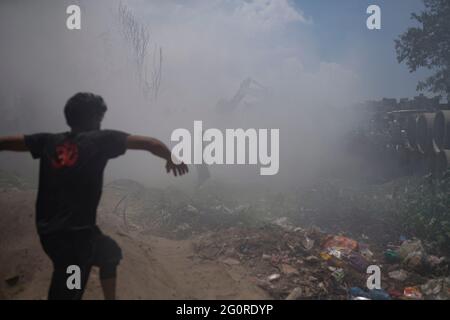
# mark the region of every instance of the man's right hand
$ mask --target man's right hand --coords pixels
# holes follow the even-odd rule
[[[169,172],[173,171],[174,176],[181,176],[189,172],[187,165],[183,163],[176,165],[172,160],[168,160],[166,164],[166,169],[167,173],[171,173]]]
[[[171,152],[164,143],[154,138],[146,137],[142,136],[130,135],[127,139],[127,149],[138,150],[145,150],[150,152],[153,154],[166,160],[166,169],[167,173],[173,172],[174,176],[180,176],[185,174],[189,172],[187,165],[183,163],[176,164],[172,161],[172,157]]]

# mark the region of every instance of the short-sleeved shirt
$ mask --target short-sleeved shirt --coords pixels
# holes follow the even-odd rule
[[[39,235],[46,235],[64,231],[84,230],[95,226],[97,208],[101,197],[103,184],[103,173],[108,160],[120,156],[126,152],[126,139],[128,134],[119,131],[109,130],[98,130],[78,133],[71,132],[56,134],[41,133],[25,136],[25,142],[33,158],[40,160],[39,184],[36,206],[36,222]]]

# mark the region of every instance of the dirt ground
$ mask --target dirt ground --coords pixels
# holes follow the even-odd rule
[[[117,215],[110,214],[113,208],[107,204],[118,203],[112,200],[113,196],[105,193],[99,211],[99,224],[103,231],[117,241],[122,249],[124,257],[118,271],[118,299],[267,299],[271,297],[256,285],[249,270],[241,265],[231,265],[213,260],[206,260],[196,255],[192,240],[171,240],[149,234],[144,234],[128,230]],[[51,276],[51,263],[41,248],[34,224],[34,211],[35,191],[3,190],[0,194],[0,299],[45,299]],[[102,295],[97,270],[91,273],[84,299],[102,299]]]
[[[98,223],[102,230],[119,243],[124,257],[118,269],[118,299],[249,299],[321,299],[346,300],[358,295],[369,296],[374,299],[450,299],[449,261],[445,254],[434,253],[429,243],[418,239],[395,240],[385,243],[362,234],[353,237],[344,232],[338,234],[326,232],[316,226],[292,225],[287,217],[255,218],[247,205],[227,204],[207,197],[204,201],[171,191],[167,193],[147,189],[129,181],[120,181],[105,187],[98,213]],[[0,190],[0,299],[45,299],[51,276],[51,263],[41,248],[34,224],[34,205],[36,194],[32,189],[9,187]],[[354,291],[367,286],[367,268],[370,264],[378,266],[381,272],[382,294]],[[97,270],[93,269],[84,299],[103,299]],[[269,210],[266,205],[265,210],[255,212],[259,214]]]

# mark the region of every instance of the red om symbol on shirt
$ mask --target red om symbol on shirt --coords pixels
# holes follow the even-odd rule
[[[76,144],[67,141],[63,143],[63,144],[56,147],[56,153],[57,159],[52,159],[52,166],[57,169],[59,169],[65,167],[71,167],[76,164],[76,163],[78,159],[78,148]]]

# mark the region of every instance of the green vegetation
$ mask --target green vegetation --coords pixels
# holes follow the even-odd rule
[[[411,73],[420,68],[426,68],[434,72],[430,77],[418,84],[418,90],[428,90],[434,93],[441,93],[446,95],[450,98],[450,13],[450,2],[447,0],[424,0],[425,10],[419,14],[413,13],[412,17],[420,26],[410,28],[395,41],[397,54],[397,58],[400,63],[405,61]]]

